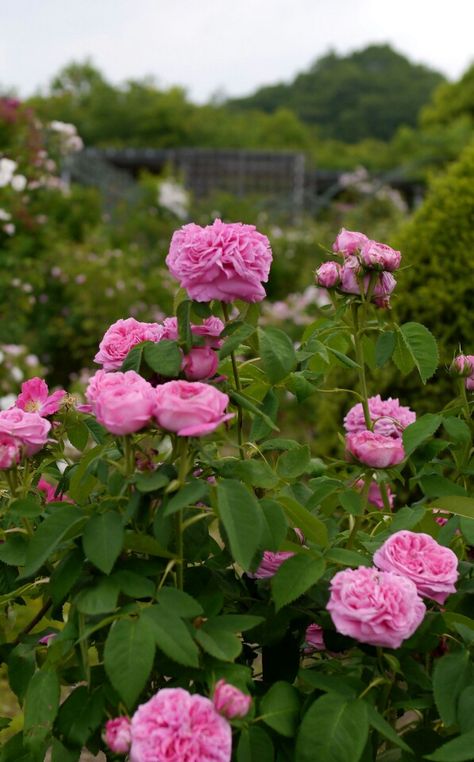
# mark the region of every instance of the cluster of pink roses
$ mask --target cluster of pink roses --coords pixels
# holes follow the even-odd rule
[[[358,295],[362,293],[372,299],[378,307],[389,307],[390,296],[396,285],[396,281],[392,273],[399,268],[401,260],[401,254],[387,245],[370,239],[364,234],[359,232],[346,230],[342,228],[333,245],[333,251],[343,257],[342,265],[335,261],[329,261],[322,264],[316,271],[316,282],[321,287],[329,289],[338,289],[341,293]]]
[[[147,702],[139,706],[131,719],[123,716],[107,721],[105,729],[105,741],[112,751],[119,754],[130,754],[130,762],[181,762],[229,762],[232,750],[232,734],[228,720],[238,717],[244,717],[249,711],[252,698],[224,680],[220,680],[216,685],[213,700],[197,694],[191,694],[182,688],[166,688],[159,691]]]
[[[372,429],[367,429],[362,403],[358,403],[349,411],[344,420],[344,425],[346,433],[346,450],[348,454],[358,461],[373,468],[387,468],[398,464],[403,461],[405,455],[402,437],[403,430],[416,420],[416,414],[409,408],[401,405],[397,399],[382,400],[379,394],[368,399],[368,406]]]
[[[22,455],[31,456],[37,453],[46,444],[51,427],[51,423],[45,418],[58,411],[66,392],[62,390],[57,391],[50,395],[47,384],[41,378],[34,378],[22,384],[22,390],[13,406],[6,410],[0,412],[0,469],[9,469],[20,461]]]
[[[458,559],[452,550],[439,544],[430,535],[402,530],[389,537],[375,553],[373,559],[375,567],[361,567],[338,572],[331,581],[331,593],[327,608],[338,632],[370,645],[398,648],[402,642],[413,634],[424,618],[426,608],[420,596],[429,597],[442,605],[450,594],[456,592],[455,583],[458,577]]]
[[[453,362],[452,370],[461,376],[465,379],[465,386],[468,391],[474,391],[474,355],[458,355]]]

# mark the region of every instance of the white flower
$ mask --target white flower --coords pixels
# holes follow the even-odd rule
[[[178,183],[173,180],[164,180],[159,184],[158,191],[158,204],[167,209],[181,219],[185,219],[188,213],[189,195],[185,189]]]
[[[10,235],[14,235],[16,229],[15,225],[11,223],[7,223],[7,224],[3,226],[3,229],[6,234],[12,236]]]
[[[11,370],[11,375],[14,380],[18,382],[22,381],[24,377],[24,374],[20,367],[14,366]]]
[[[0,398],[0,407],[2,410],[6,410],[13,406],[16,401],[17,397],[15,394],[8,394]]]
[[[11,186],[15,191],[20,192],[24,190],[27,184],[27,180],[25,176],[20,174],[18,175],[14,175],[11,181]]]
[[[1,208],[0,209],[0,220],[5,221],[7,221],[11,219],[11,214],[9,213],[5,210]]]
[[[76,135],[76,127],[72,124],[56,120],[53,120],[50,124],[50,128],[55,131],[63,134],[68,136],[72,136]]]
[[[17,167],[17,163],[14,161],[5,157],[0,160],[0,187],[4,187],[10,184],[15,171]]]

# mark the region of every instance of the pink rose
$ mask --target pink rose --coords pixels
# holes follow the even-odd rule
[[[37,485],[37,489],[44,494],[46,503],[57,502],[73,502],[66,494],[62,493],[56,494],[56,487],[50,484],[44,479],[40,478]]]
[[[192,299],[202,302],[217,300],[228,302],[238,299],[248,302],[259,302],[267,296],[261,282],[267,282],[272,258],[272,254],[268,238],[257,231],[254,226],[240,223],[224,223],[217,218],[213,224],[203,228],[193,223],[186,225],[174,233],[166,261],[171,273],[187,291]]]
[[[474,391],[474,355],[458,355],[455,359],[451,367],[452,371],[457,373],[465,378],[465,386],[468,391]]]
[[[304,653],[309,655],[317,651],[322,651],[326,649],[323,630],[321,626],[315,623],[308,625],[305,634],[305,642]]]
[[[415,584],[419,594],[433,599],[442,605],[449,595],[456,592],[455,583],[458,578],[458,558],[452,550],[439,544],[429,535],[422,533],[416,533],[406,530],[402,530],[392,534],[374,554],[374,564],[382,570],[393,572],[411,580]]]
[[[152,386],[134,371],[107,373],[101,378],[94,404],[96,418],[108,431],[115,435],[125,435],[138,431],[148,424],[152,416],[154,407],[154,391]]]
[[[209,347],[193,347],[188,354],[184,356],[182,367],[185,376],[188,381],[197,381],[212,378],[215,374],[217,370],[219,362],[218,357],[215,351]]]
[[[129,752],[131,743],[131,723],[129,717],[121,716],[107,721],[105,727],[104,739],[109,748],[116,754],[125,754]]]
[[[48,387],[44,380],[36,377],[23,383],[21,388],[22,390],[16,401],[15,406],[27,412],[38,412],[42,417],[51,415],[57,412],[66,393],[64,390],[59,390],[50,395]]]
[[[385,400],[381,399],[379,394],[368,399],[369,412],[374,432],[383,436],[400,438],[404,429],[416,420],[416,414],[409,408],[401,405],[398,399],[389,398]],[[366,426],[362,403],[358,403],[349,410],[344,419],[344,427],[347,433],[357,433],[366,430]]]
[[[363,274],[358,258],[354,256],[348,256],[341,270],[341,283],[339,288],[342,292],[357,295],[361,293],[361,284],[365,295],[367,295],[370,284],[371,274]],[[377,275],[377,279],[372,291],[372,299],[386,301],[396,286],[396,281],[392,274],[388,272],[381,272]]]
[[[253,574],[248,575],[257,579],[264,579],[272,577],[277,572],[280,567],[287,559],[292,557],[295,553],[288,551],[273,552],[265,550],[263,553],[262,559],[257,569]]]
[[[384,505],[380,487],[376,481],[372,481],[369,488],[368,497],[368,502],[381,510],[384,510]],[[391,509],[393,510],[394,496],[389,487],[387,486],[387,491],[388,501]],[[359,491],[362,491],[364,484],[364,479],[360,479],[354,484],[354,488]]]
[[[224,413],[230,399],[227,395],[209,385],[197,382],[190,382],[178,380],[165,383],[155,389],[155,408],[154,413],[159,425],[166,430],[175,432],[180,436],[202,436],[215,430],[221,423],[234,417],[233,413]]]
[[[101,369],[96,372],[89,380],[88,385],[86,389],[85,395],[93,412],[94,411],[96,399],[101,387],[103,382],[107,383],[106,379],[110,378],[112,374],[110,374],[105,371]],[[82,406],[83,408],[88,406]]]
[[[338,262],[329,261],[324,263],[317,269],[315,274],[316,284],[321,287],[329,289],[338,286],[341,280],[341,266]]]
[[[20,408],[13,407],[5,411],[0,411],[0,433],[9,434],[18,440],[25,446],[26,454],[30,456],[34,455],[46,444],[51,427],[51,423],[37,413],[26,412]]]
[[[361,642],[381,647],[398,648],[402,642],[413,634],[423,620],[426,610],[425,605],[419,597],[416,586],[411,580],[392,573],[362,566],[356,569],[349,569],[338,572],[331,581],[331,593],[327,607],[337,631]]]
[[[222,679],[217,682],[214,690],[213,703],[217,712],[230,720],[236,717],[241,718],[248,714],[252,701],[252,697],[244,693],[234,686]]]
[[[4,433],[0,433],[0,469],[5,470],[10,468],[19,462],[21,455],[21,442],[8,434]]]
[[[205,346],[215,349],[219,349],[223,341],[219,338],[225,327],[224,323],[217,317],[212,316],[205,319],[202,324],[191,324],[191,331],[193,335],[203,337]],[[174,341],[178,340],[178,322],[176,317],[170,317],[163,321],[163,338]]]
[[[405,456],[403,444],[401,439],[388,437],[387,437],[368,430],[353,434],[346,435],[346,451],[358,461],[373,468],[388,468],[402,462]]]
[[[53,642],[56,638],[58,634],[57,632],[52,632],[38,639],[38,644],[49,646],[51,642]]]
[[[230,762],[232,751],[232,737],[231,728],[227,720],[217,713],[212,703],[209,699],[197,694],[192,695],[182,688],[164,688],[136,710],[131,722],[131,739],[130,762]]]
[[[158,341],[162,338],[163,328],[157,323],[145,323],[137,321],[135,318],[131,317],[126,319],[121,319],[117,321],[108,328],[99,346],[99,350],[94,359],[96,363],[102,365],[104,370],[109,371],[116,370],[120,368],[128,353],[135,346],[144,341]]]
[[[354,231],[349,231],[344,228],[342,228],[337,237],[332,247],[333,251],[345,255],[352,255],[364,245],[369,240],[365,234]]]
[[[367,240],[361,248],[360,258],[363,265],[368,269],[382,270],[391,272],[399,268],[401,260],[401,253],[385,244],[370,240]]]

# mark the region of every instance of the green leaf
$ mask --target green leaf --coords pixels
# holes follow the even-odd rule
[[[368,566],[372,566],[372,559],[359,553],[359,552],[342,548],[333,547],[326,552],[324,556],[326,560],[343,566],[347,566],[356,567],[360,565]]]
[[[472,762],[474,753],[474,729],[444,744],[434,752],[425,756],[424,758],[433,762]]]
[[[220,623],[219,618],[213,618],[206,621],[196,632],[195,638],[205,651],[215,658],[224,661],[232,662],[238,657],[242,649],[242,639]]]
[[[452,416],[443,418],[443,427],[445,428],[446,432],[451,440],[458,444],[466,444],[471,441],[471,435],[469,427],[466,422],[458,418]]]
[[[426,512],[424,506],[411,507],[405,506],[399,510],[391,517],[390,528],[390,532],[393,533],[405,529],[410,530],[419,524],[424,517]]]
[[[395,334],[393,331],[385,331],[379,335],[376,343],[375,352],[375,358],[377,367],[382,368],[390,358],[394,352],[396,343]]]
[[[275,473],[265,461],[260,461],[253,459],[244,461],[239,459],[229,458],[220,461],[218,468],[220,474],[227,478],[234,478],[256,487],[269,489],[275,486],[279,480]]]
[[[114,610],[117,606],[118,596],[120,588],[116,580],[111,577],[103,577],[92,587],[83,590],[76,596],[76,603],[78,610],[82,613],[94,616],[98,614],[107,613]]]
[[[328,543],[328,534],[326,525],[303,506],[292,498],[285,496],[279,496],[278,501],[282,506],[287,516],[296,528],[301,529],[306,539],[319,545],[325,547]]]
[[[59,709],[57,721],[57,728],[62,736],[72,745],[81,748],[87,743],[92,734],[99,726],[103,720],[104,708],[104,695],[100,689],[90,694],[86,686],[79,686],[69,695]]]
[[[429,506],[430,510],[434,508],[461,516],[474,519],[474,498],[453,495],[435,499]]]
[[[21,703],[22,702],[32,677],[35,672],[35,653],[29,644],[19,643],[11,652],[8,658],[8,672],[10,687]]]
[[[19,517],[34,518],[42,514],[45,510],[45,506],[37,499],[30,497],[14,500],[9,507],[9,512]]]
[[[233,352],[251,336],[255,333],[256,327],[247,323],[241,323],[234,328],[231,323],[226,329],[227,337],[219,352],[219,356],[221,360],[223,359]]]
[[[340,364],[344,366],[352,369],[356,369],[360,367],[357,362],[353,360],[345,354],[339,351],[328,345],[325,347],[336,357]]]
[[[271,579],[272,596],[275,603],[275,607],[277,611],[303,594],[314,584],[320,579],[324,572],[325,568],[325,563],[323,559],[314,559],[305,554],[298,554],[289,558],[281,565],[276,573]]]
[[[474,729],[474,686],[469,684],[461,693],[459,697],[457,716],[459,725],[463,733],[466,733]]]
[[[396,341],[395,349],[393,353],[393,360],[396,366],[404,376],[411,372],[415,366],[415,363],[411,353],[399,328],[396,333],[395,341]]]
[[[122,549],[124,536],[124,530],[122,520],[119,514],[113,511],[92,516],[88,521],[85,527],[82,540],[84,552],[87,557],[97,568],[107,574],[109,574]]]
[[[232,555],[235,560],[243,569],[248,570],[259,546],[263,525],[259,503],[253,493],[249,491],[247,487],[236,480],[222,480],[217,488],[217,492],[219,515],[226,532],[229,542]]]
[[[352,515],[362,515],[364,512],[364,505],[363,500],[361,494],[354,490],[348,489],[340,494],[340,503],[344,510]]]
[[[273,762],[274,758],[274,753],[272,741],[268,734],[261,728],[252,724],[249,728],[244,728],[241,733],[237,750],[237,762]]]
[[[455,483],[451,480],[438,474],[430,474],[420,478],[420,485],[425,495],[430,498],[441,496],[462,495],[466,496],[466,491],[462,486]]]
[[[419,323],[411,322],[401,325],[399,329],[403,337],[404,341],[419,372],[420,378],[424,384],[435,372],[438,366],[439,358],[436,340],[428,329]]]
[[[72,750],[65,747],[57,738],[52,738],[51,758],[51,762],[80,762],[81,749],[74,749]]]
[[[166,558],[174,558],[175,556],[163,547],[151,536],[130,531],[126,531],[123,545],[124,549],[135,551],[137,553]]]
[[[401,736],[399,736],[393,728],[373,706],[367,703],[367,710],[369,723],[374,729],[388,740],[411,754],[411,749],[404,741]]]
[[[287,388],[295,395],[298,402],[302,402],[312,395],[317,392],[318,388],[315,384],[308,380],[303,372],[292,372],[286,384]]]
[[[293,737],[296,733],[299,715],[299,695],[297,690],[289,684],[283,681],[279,681],[274,683],[262,699],[260,705],[260,711],[263,721],[270,727],[278,733],[286,737]]]
[[[35,573],[53,553],[56,549],[66,538],[71,539],[79,535],[85,520],[83,514],[75,507],[69,504],[63,507],[59,507],[49,516],[45,520],[36,531],[29,544],[26,555],[26,561],[22,577],[27,577]]]
[[[163,465],[155,471],[138,473],[135,477],[135,485],[140,492],[145,493],[156,491],[164,487],[175,477],[176,471],[171,467],[167,465]]]
[[[85,448],[89,439],[89,429],[83,421],[77,421],[71,426],[67,427],[67,437],[74,448],[82,452]]]
[[[169,516],[182,509],[188,506],[194,505],[198,502],[208,497],[209,491],[209,486],[207,482],[196,479],[192,479],[179,490],[166,504],[163,508],[163,516]]]
[[[178,376],[180,372],[182,360],[182,354],[178,345],[175,341],[163,340],[154,343],[148,342],[144,348],[144,358],[149,368],[161,376],[173,378]]]
[[[279,431],[279,429],[269,416],[264,413],[254,402],[244,395],[232,389],[228,389],[227,392],[230,398],[244,409],[248,410],[263,420],[272,431]]]
[[[59,708],[60,688],[59,680],[55,671],[44,668],[34,673],[31,679],[26,693],[24,715],[24,744],[30,751],[37,752],[41,749],[51,732],[53,724]]]
[[[344,489],[344,483],[340,481],[324,476],[322,476],[311,480],[309,485],[313,491],[306,504],[307,508],[311,509],[318,506],[328,497],[335,492],[341,489]]]
[[[308,445],[298,447],[298,449],[292,449],[285,452],[278,458],[277,467],[277,473],[284,479],[295,479],[307,471],[310,464],[310,450]]]
[[[277,428],[275,423],[278,411],[279,403],[278,398],[273,389],[269,389],[262,401],[260,408],[257,408],[257,412],[253,420],[249,436],[249,441],[258,441],[270,435],[271,432]],[[270,423],[265,420],[266,417]]]
[[[263,523],[261,541],[261,549],[277,552],[287,533],[288,525],[285,515],[281,506],[277,501],[265,498],[260,501]]]
[[[132,370],[139,373],[142,360],[144,347],[147,342],[141,342],[132,348],[128,353],[126,357],[121,366],[120,371],[124,372]]]
[[[288,376],[290,372],[294,370],[297,361],[295,352],[292,341],[284,332],[276,328],[271,327],[264,330],[258,329],[260,352],[263,367],[268,378],[272,384],[276,384]]]
[[[155,641],[153,633],[148,623],[141,618],[132,620],[124,619],[115,622],[110,629],[105,643],[104,656],[104,665],[109,680],[129,709],[132,708],[145,686],[153,665],[155,650]]]
[[[440,659],[436,661],[433,673],[433,689],[435,701],[437,707],[441,718],[444,724],[449,727],[456,722],[456,715],[457,701],[460,693],[468,684],[470,679],[469,658],[469,653],[465,649],[452,654],[446,654]]]
[[[0,544],[0,561],[6,564],[16,566],[21,566],[25,563],[27,547],[27,542],[23,535],[17,534],[8,534],[2,544]]]
[[[50,578],[49,591],[54,605],[58,605],[66,597],[81,574],[84,557],[80,548],[74,548],[55,568]]]
[[[190,667],[199,667],[199,652],[184,622],[175,614],[171,612],[169,606],[158,606],[149,607],[143,611],[142,616],[149,626],[157,646],[164,653],[175,662]]]
[[[189,352],[192,346],[192,336],[190,320],[191,315],[192,301],[186,300],[181,301],[177,308],[176,312],[178,324],[178,330],[179,340],[186,352]]]
[[[428,439],[432,437],[442,423],[442,416],[433,414],[425,414],[413,423],[406,427],[403,433],[403,442],[406,456],[408,457],[417,447]]]
[[[360,700],[350,701],[337,694],[327,694],[317,699],[310,707],[303,718],[297,738],[296,747],[295,762],[314,762],[320,760],[326,762],[358,762],[361,758],[368,736],[369,729],[366,704]]]
[[[194,618],[201,615],[203,611],[201,604],[188,594],[175,588],[165,587],[159,591],[157,598],[159,604],[179,617],[190,618]]]
[[[156,590],[156,584],[147,577],[125,569],[121,569],[113,574],[112,578],[119,588],[121,592],[129,597],[137,599],[149,598],[153,598]]]

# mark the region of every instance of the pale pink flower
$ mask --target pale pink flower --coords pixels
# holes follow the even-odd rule
[[[129,718],[124,716],[122,716],[108,720],[105,725],[104,740],[108,747],[116,754],[125,754],[129,752],[131,744],[131,722]]]
[[[360,257],[362,264],[368,269],[382,270],[392,272],[399,268],[401,260],[401,253],[387,245],[373,240],[369,240],[361,246]]]
[[[180,436],[202,436],[213,431],[222,423],[234,417],[234,413],[225,413],[229,401],[229,397],[212,386],[198,382],[190,382],[177,380],[168,382],[159,386],[154,390],[155,396],[155,407],[154,414],[160,427],[176,433]]]
[[[252,702],[252,697],[244,693],[233,685],[222,679],[216,683],[213,698],[213,703],[217,712],[230,720],[237,717],[241,718],[247,715],[250,709]]]
[[[320,265],[315,274],[315,279],[318,286],[328,289],[339,286],[341,279],[341,265],[338,263],[331,260]]]
[[[338,572],[331,581],[330,588],[331,592],[327,607],[337,631],[358,641],[380,647],[399,648],[403,641],[410,637],[422,622],[427,609],[418,594],[415,584],[409,579],[390,572],[385,572],[362,566],[356,569],[349,569]]]
[[[5,470],[10,468],[18,463],[20,459],[22,446],[20,441],[6,433],[0,433],[0,469]]]
[[[398,464],[404,460],[405,454],[402,440],[398,438],[386,437],[371,431],[367,430],[356,433],[347,435],[345,440],[347,453],[361,463],[369,466],[373,468],[388,468]]]
[[[174,233],[166,261],[171,273],[194,300],[205,302],[213,300],[228,302],[238,299],[249,302],[262,301],[266,294],[261,282],[267,282],[272,258],[272,254],[268,238],[257,231],[254,226],[240,223],[224,223],[217,218],[213,224],[203,228],[193,223],[186,225]]]
[[[343,265],[341,271],[341,282],[339,288],[344,293],[357,295],[361,294],[361,285],[366,296],[369,290],[371,275],[363,271],[358,258],[354,256],[348,256]],[[396,280],[390,272],[383,271],[378,273],[371,294],[371,299],[386,301],[396,286]]]
[[[130,762],[230,762],[232,751],[232,739],[231,728],[227,720],[217,713],[211,701],[207,698],[196,694],[192,695],[182,688],[164,688],[136,710],[131,722],[131,739]]]
[[[368,403],[370,418],[373,425],[373,431],[384,436],[400,438],[404,429],[416,420],[416,414],[408,407],[400,405],[399,400],[390,398],[382,400],[379,394],[368,399]],[[366,430],[366,426],[362,403],[358,403],[349,410],[344,419],[344,427],[347,433],[357,433]]]
[[[317,651],[324,651],[326,648],[324,640],[324,634],[323,629],[320,625],[313,623],[308,626],[305,633],[305,640],[304,653],[309,655]]]
[[[208,379],[213,377],[217,370],[219,362],[218,357],[215,351],[209,347],[193,347],[188,354],[183,357],[182,369],[187,380],[190,381],[198,381]]]
[[[137,321],[135,318],[131,317],[126,319],[121,319],[117,321],[108,328],[99,346],[99,350],[94,358],[94,362],[101,365],[105,371],[119,370],[129,351],[138,344],[145,341],[159,341],[163,335],[163,327],[156,323],[144,323]]]
[[[110,432],[115,435],[124,435],[137,432],[150,422],[155,404],[153,387],[144,379],[134,371],[108,373],[102,376],[96,390],[93,405],[97,420]]]
[[[49,395],[49,390],[45,381],[39,377],[35,377],[22,384],[21,391],[15,403],[16,407],[20,408],[28,412],[36,412],[43,417],[54,414],[59,410],[62,401],[66,394],[66,390],[59,390]]]
[[[380,487],[375,480],[370,483],[367,499],[369,503],[383,511],[384,505]],[[389,486],[386,486],[388,501],[391,509],[393,509],[394,497]],[[360,479],[354,484],[354,488],[359,491],[362,491],[364,484],[364,479]]]
[[[433,599],[442,605],[449,595],[456,592],[455,582],[458,578],[458,559],[455,553],[450,549],[441,545],[428,534],[411,532],[407,530],[401,530],[390,536],[374,554],[374,564],[382,570],[393,572],[409,579],[415,584],[419,594]]]
[[[344,255],[352,255],[364,245],[369,240],[365,234],[355,231],[349,231],[344,228],[342,228],[337,237],[332,247],[334,252],[340,253]]]
[[[51,423],[37,413],[26,412],[20,408],[14,407],[0,412],[0,433],[7,434],[20,441],[24,447],[27,455],[31,456],[35,454],[46,444],[51,427]]]
[[[96,372],[89,380],[85,395],[92,411],[95,409],[95,404],[97,396],[103,383],[107,383],[106,379],[107,379],[112,375],[101,369]],[[80,406],[83,408],[88,406]],[[87,410],[83,412],[90,412]]]

